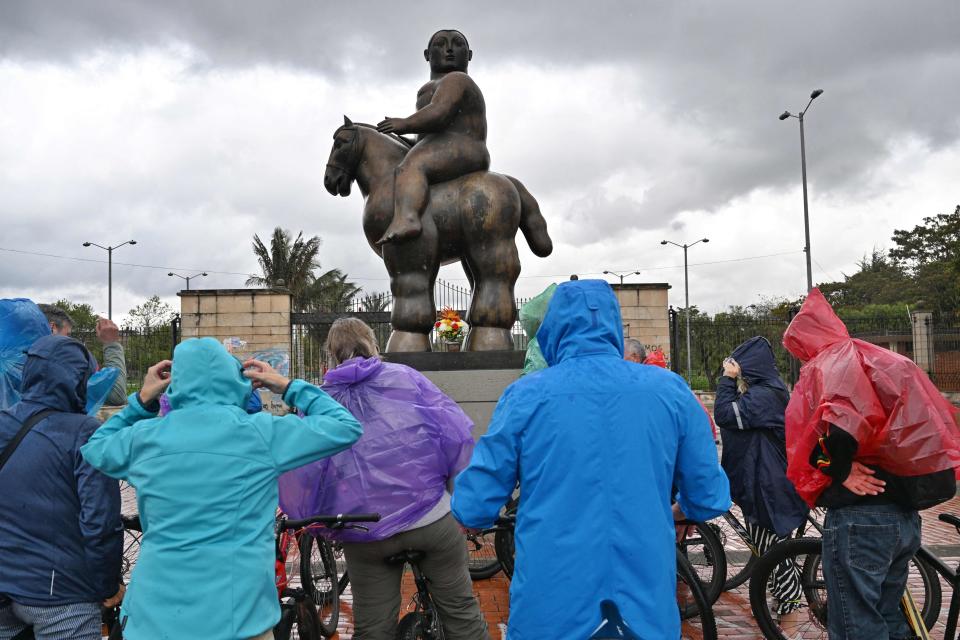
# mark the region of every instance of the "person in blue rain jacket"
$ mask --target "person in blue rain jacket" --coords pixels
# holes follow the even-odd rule
[[[719,426],[723,445],[721,464],[729,479],[733,501],[741,508],[752,543],[761,554],[786,537],[804,522],[808,509],[786,475],[787,463],[785,444],[784,415],[790,395],[777,370],[773,349],[765,337],[757,336],[738,346],[724,363],[724,375],[718,380],[714,412],[715,422]],[[777,573],[772,592],[778,601],[776,612],[783,616],[798,609],[802,594],[799,573],[795,567],[784,566]]]
[[[274,578],[274,522],[278,501],[278,478],[283,472],[349,448],[360,436],[363,428],[348,411],[318,388],[301,380],[288,380],[264,363],[252,360],[242,364],[213,338],[187,339],[176,348],[172,365],[168,360],[150,368],[140,393],[131,395],[127,407],[96,431],[81,451],[88,463],[112,477],[126,480],[135,487],[144,536],[121,612],[125,640],[180,640],[186,638],[233,640],[271,638],[280,613]],[[265,412],[249,415],[245,410],[253,389],[261,386],[281,395],[285,402],[306,414],[277,417]],[[159,397],[169,383],[170,414],[158,418]]]
[[[600,623],[600,601],[612,600],[632,630],[644,638],[679,638],[680,624],[676,601],[675,512],[671,505],[671,486],[677,486],[679,507],[691,519],[707,521],[730,507],[728,480],[720,468],[707,417],[681,377],[658,367],[639,367],[623,359],[623,333],[619,306],[610,286],[601,280],[578,280],[559,285],[536,337],[549,367],[512,383],[499,401],[486,435],[479,440],[469,466],[456,479],[452,502],[453,513],[466,528],[490,527],[519,481],[520,503],[516,524],[516,565],[511,587],[511,610],[508,625],[509,640],[556,638],[586,639]]]

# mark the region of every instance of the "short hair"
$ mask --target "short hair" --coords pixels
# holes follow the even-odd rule
[[[360,357],[368,358],[379,356],[379,349],[376,337],[371,327],[359,318],[338,318],[330,328],[325,344],[325,350],[327,354],[328,365],[332,368],[351,358]]]
[[[633,338],[626,338],[624,341],[624,345],[625,355],[635,354],[641,362],[646,359],[647,354],[644,345],[639,341]]]
[[[48,323],[53,324],[59,330],[63,330],[68,323],[71,327],[75,327],[75,322],[67,312],[56,306],[49,304],[38,304],[38,306],[45,316]]]
[[[442,32],[453,32],[459,34],[463,39],[469,51],[470,47],[469,42],[465,35],[460,31],[456,29],[440,29],[435,32],[431,36],[428,41],[427,49],[429,49],[436,35]]]

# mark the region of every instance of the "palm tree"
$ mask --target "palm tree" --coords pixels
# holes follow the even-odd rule
[[[392,297],[387,293],[376,292],[363,296],[359,302],[360,311],[367,312],[383,312],[387,311],[392,301]]]
[[[331,269],[316,278],[306,291],[306,304],[310,307],[322,311],[334,312],[347,310],[352,301],[361,292],[362,288],[347,280],[347,275],[339,269]]]
[[[321,240],[317,235],[306,239],[301,231],[293,241],[290,232],[279,227],[275,227],[271,238],[269,250],[256,234],[253,240],[253,250],[259,262],[263,275],[250,277],[246,282],[246,286],[286,286],[293,294],[293,306],[297,309],[306,308],[308,301],[307,291],[316,279],[314,272],[320,265],[318,257]]]

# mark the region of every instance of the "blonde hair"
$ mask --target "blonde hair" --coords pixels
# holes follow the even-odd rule
[[[335,321],[329,331],[325,344],[329,368],[334,368],[346,360],[356,357],[370,358],[379,356],[379,349],[376,337],[371,327],[358,318],[340,318]]]

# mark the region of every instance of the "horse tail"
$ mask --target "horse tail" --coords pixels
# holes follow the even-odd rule
[[[521,216],[519,226],[532,252],[539,257],[546,257],[552,253],[553,245],[547,229],[547,225],[536,200],[520,181],[510,176],[506,176],[512,183],[518,191],[521,202]]]

